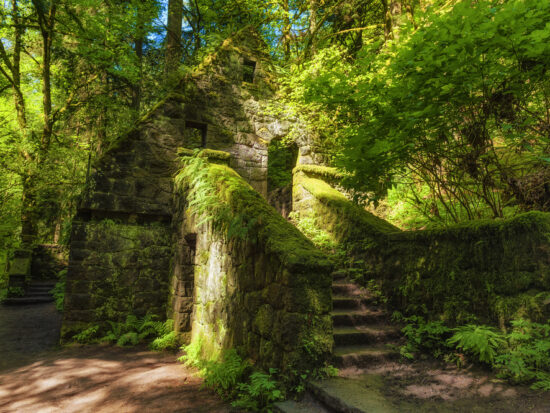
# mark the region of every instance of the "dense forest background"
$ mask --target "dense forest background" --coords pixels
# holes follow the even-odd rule
[[[550,2],[535,0],[275,0],[266,3],[249,0],[140,0],[116,1],[80,0],[3,0],[0,9],[0,268],[9,250],[25,242],[66,242],[78,196],[85,186],[92,164],[116,137],[124,133],[173,86],[178,78],[196,65],[229,35],[251,24],[262,34],[282,84],[278,93],[288,108],[287,116],[300,115],[313,134],[331,148],[334,165],[345,171],[343,185],[372,211],[405,229],[441,226],[474,219],[507,217],[526,210],[550,209],[550,75]]]

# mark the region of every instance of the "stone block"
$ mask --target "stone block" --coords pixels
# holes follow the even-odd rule
[[[84,310],[90,310],[92,307],[92,299],[89,293],[81,293],[79,294],[70,294],[65,296],[65,303],[64,305],[65,311]]]

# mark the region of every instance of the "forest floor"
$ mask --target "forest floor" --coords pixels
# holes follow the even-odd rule
[[[51,412],[190,412],[229,412],[233,410],[212,392],[201,387],[202,382],[192,370],[177,362],[175,354],[150,352],[145,347],[123,348],[112,346],[81,346],[57,347],[61,317],[52,304],[12,307],[0,306],[0,413]],[[525,387],[511,386],[496,379],[488,372],[473,369],[461,370],[430,361],[407,364],[390,362],[359,377],[350,369],[341,371],[342,376],[355,378],[355,395],[360,388],[374,390],[392,406],[400,406],[398,411],[431,412],[500,412],[521,413],[525,412],[550,413],[550,393],[532,391]],[[346,400],[344,388],[341,397]]]
[[[421,360],[413,362],[388,362],[367,371],[357,372],[352,369],[340,370],[340,376],[334,383],[336,389],[351,379],[356,390],[361,387],[368,390],[375,398],[384,400],[383,405],[390,407],[387,411],[425,413],[429,412],[448,413],[482,413],[486,412],[497,413],[550,413],[550,392],[533,390],[526,386],[514,386],[498,378],[491,372],[473,365],[460,369],[453,365],[433,360]]]
[[[62,348],[58,346],[61,317],[52,304],[7,307],[0,305],[0,413],[87,412],[187,412],[192,413],[211,412],[215,413],[230,412],[230,407],[209,390],[201,388],[202,380],[190,369],[177,362],[175,354],[150,352],[145,347],[123,348],[112,346],[75,346]]]

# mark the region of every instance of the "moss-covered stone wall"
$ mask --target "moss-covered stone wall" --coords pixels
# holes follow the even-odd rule
[[[201,341],[204,358],[216,358],[223,349],[239,347],[262,368],[275,367],[288,371],[294,367],[312,366],[328,359],[332,350],[331,295],[332,267],[325,255],[320,252],[293,226],[282,217],[232,169],[224,165],[204,164],[208,171],[199,182],[188,177],[181,182],[180,193],[179,248],[184,247],[178,264],[184,267],[176,272],[186,286],[193,282],[193,293],[190,342]],[[197,185],[201,185],[215,205],[226,205],[223,218],[208,215],[219,213],[217,208],[198,214],[190,205],[195,199],[190,191]],[[181,288],[175,280],[173,291],[182,291],[179,299],[173,299],[175,313],[188,311],[185,285]]]
[[[545,320],[550,314],[550,214],[535,212],[524,214],[508,220],[478,221],[439,230],[401,231],[352,203],[331,184],[331,170],[327,168],[297,168],[294,177],[294,206],[299,217],[313,217],[317,225],[328,233],[363,269],[360,283],[372,278],[379,280],[393,307],[411,313],[425,313],[454,322],[467,322],[475,319],[497,323],[503,326],[512,318],[528,317],[534,320]]]
[[[172,237],[169,225],[163,222],[137,223],[116,221],[111,219],[89,221],[76,221],[73,225],[70,260],[66,285],[62,338],[69,339],[74,333],[82,330],[86,325],[103,324],[106,320],[123,321],[128,313],[142,316],[149,312],[158,316],[161,320],[166,317],[170,258],[172,250],[170,241]]]

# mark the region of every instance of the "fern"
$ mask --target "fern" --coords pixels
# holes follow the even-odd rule
[[[401,330],[407,339],[407,343],[399,349],[402,356],[409,359],[413,359],[416,353],[423,351],[427,352],[437,357],[441,355],[447,350],[448,344],[445,340],[452,330],[441,321],[427,322],[422,316],[413,316],[405,318],[400,315],[402,314],[394,313],[393,317],[394,321],[404,321],[409,323]]]
[[[492,365],[498,353],[499,348],[505,345],[506,341],[502,334],[490,327],[469,324],[454,329],[455,333],[451,338],[447,340],[447,344],[451,345],[477,356],[480,361]]]
[[[191,344],[182,346],[181,349],[185,354],[178,358],[178,362],[179,361],[185,364],[183,365],[195,367],[200,367],[202,363],[201,357],[202,349],[202,337],[197,338],[199,339],[194,340]]]
[[[272,404],[276,402],[284,399],[283,392],[279,389],[279,385],[272,375],[277,374],[277,369],[270,369],[269,374],[261,372],[255,372],[250,375],[250,383],[239,383],[238,387],[239,393],[238,397],[231,406],[243,409],[263,412],[267,411],[271,411]]]
[[[127,344],[134,345],[138,344],[140,342],[139,335],[135,332],[128,332],[119,337],[116,344],[121,347],[127,345]]]
[[[202,371],[205,386],[215,389],[218,394],[225,398],[230,398],[232,391],[242,379],[245,372],[250,366],[248,362],[243,360],[234,349],[232,349],[225,352],[222,358],[222,362],[216,362],[210,361],[206,363]]]
[[[90,343],[95,341],[99,329],[99,325],[92,325],[79,333],[73,336],[73,339],[77,342],[85,344],[86,343]]]

